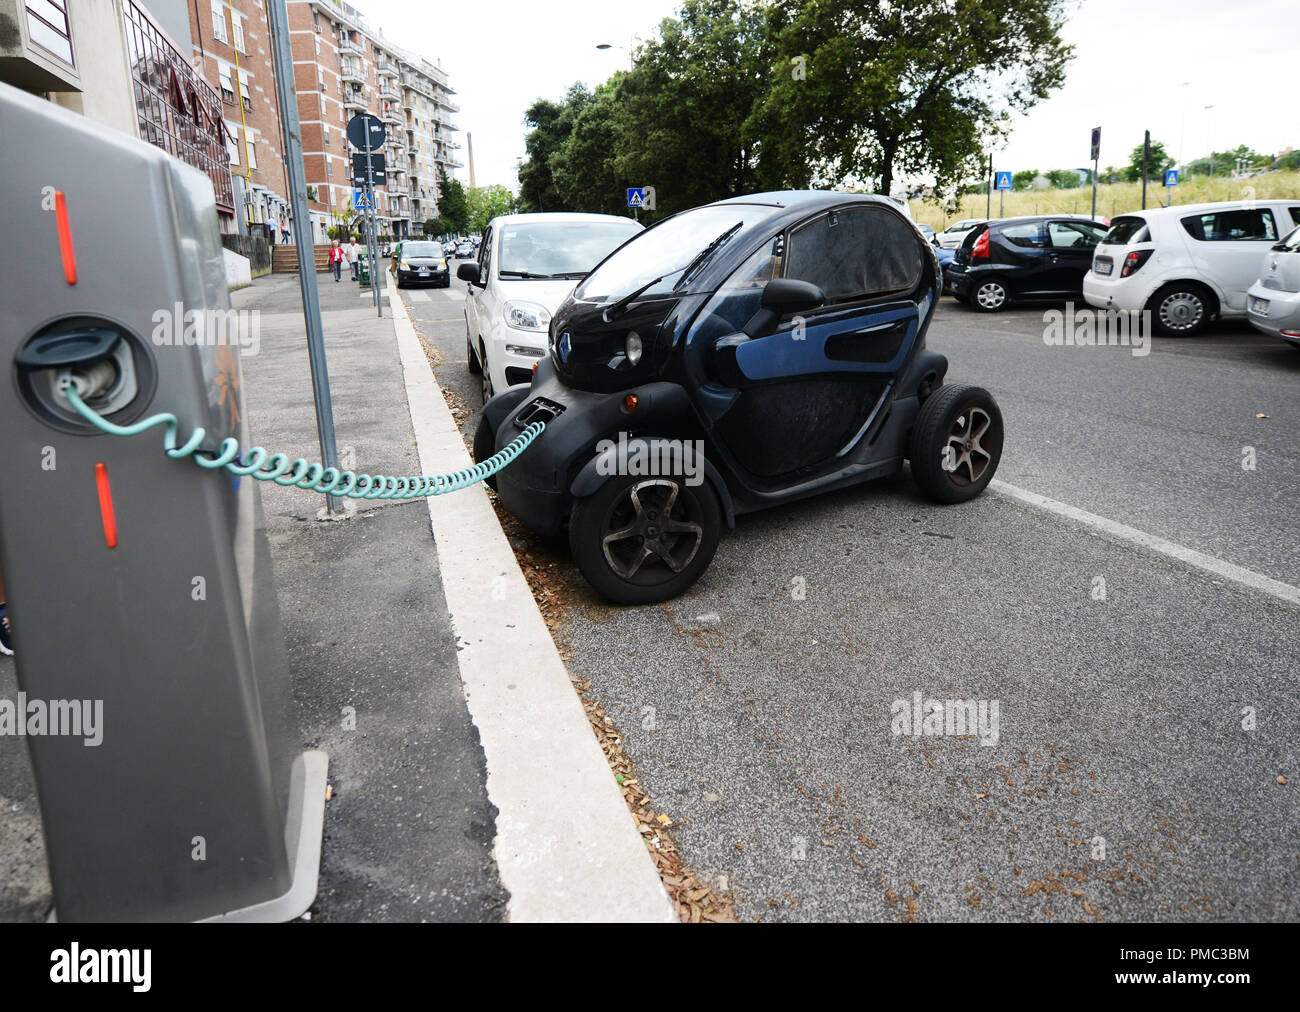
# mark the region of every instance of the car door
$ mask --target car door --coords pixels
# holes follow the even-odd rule
[[[1046,232],[1042,220],[991,225],[990,252],[990,263],[1001,268],[992,276],[1004,282],[1014,295],[1039,295],[1049,291],[1051,283]],[[972,261],[973,268],[980,266],[981,261]]]
[[[483,333],[483,321],[488,318],[483,303],[491,286],[491,259],[490,254],[493,232],[489,230],[482,245],[478,261],[480,272],[480,284],[467,283],[466,314],[467,322],[473,343],[477,348]]]
[[[1042,289],[1044,293],[1074,296],[1081,296],[1083,278],[1091,268],[1094,251],[1107,230],[1093,223],[1077,220],[1050,220],[1046,223],[1047,245]]]
[[[923,272],[924,241],[907,219],[880,205],[861,204],[818,213],[761,247],[707,305],[701,317],[705,331],[737,331],[758,306],[764,281],[777,275],[812,282],[828,296],[825,306],[773,322],[734,349],[737,373],[726,392],[706,393],[700,400],[726,453],[760,483],[780,488],[834,469],[882,414],[894,376],[915,345],[922,313],[912,297]]]
[[[1221,291],[1225,310],[1240,312],[1245,310],[1245,292],[1260,277],[1261,265],[1269,249],[1281,239],[1274,210],[1267,206],[1240,206],[1192,214],[1180,220],[1185,241],[1196,269],[1218,286]]]

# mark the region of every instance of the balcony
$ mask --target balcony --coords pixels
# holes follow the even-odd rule
[[[377,73],[382,78],[396,79],[400,76],[396,64],[389,61],[379,61],[377,64]]]
[[[338,42],[338,47],[340,52],[353,53],[359,56],[364,55],[364,49],[362,45],[345,37],[341,37]]]
[[[366,93],[362,88],[358,90],[347,92],[343,99],[343,104],[346,109],[356,110],[357,112],[367,111],[368,107],[368,101]]]
[[[340,77],[344,82],[353,83],[364,83],[366,78],[363,70],[359,62],[353,61],[343,61],[339,73]]]
[[[402,110],[399,106],[390,106],[383,111],[381,118],[384,122],[400,128],[404,123],[404,118]]]
[[[381,84],[379,88],[379,98],[396,103],[400,102],[401,98],[399,90],[394,86],[387,84]]]

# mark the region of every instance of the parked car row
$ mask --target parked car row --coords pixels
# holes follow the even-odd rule
[[[944,265],[944,290],[979,312],[997,312],[1016,302],[1081,298],[1095,308],[1151,312],[1154,331],[1167,336],[1191,336],[1203,330],[1213,319],[1246,318],[1259,329],[1300,346],[1300,200],[1215,203],[1155,208],[1121,215],[1107,225],[1083,215],[1043,215],[956,222],[935,236],[936,253],[961,236],[950,262]]]

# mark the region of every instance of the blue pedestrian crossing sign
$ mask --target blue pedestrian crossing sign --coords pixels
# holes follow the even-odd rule
[[[1012,173],[1008,171],[1006,172],[996,172],[995,188],[998,190],[1012,190]]]
[[[627,189],[627,206],[630,208],[641,208],[645,206],[646,196],[644,187],[631,187]]]
[[[371,206],[370,201],[364,190],[354,189],[354,210],[368,210]]]
[[[1164,176],[1164,181],[1163,185],[1166,187],[1173,187],[1179,185],[1179,170],[1175,169],[1170,169],[1165,171]]]

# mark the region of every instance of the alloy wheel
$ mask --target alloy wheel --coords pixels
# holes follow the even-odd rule
[[[692,517],[676,482],[665,480],[647,480],[632,486],[613,505],[607,515],[601,544],[606,562],[619,578],[632,580],[649,560],[653,566],[664,566],[674,573],[680,573],[694,558],[703,540],[703,530],[698,517]]]
[[[942,466],[949,474],[954,484],[965,486],[977,482],[992,461],[992,454],[981,445],[981,440],[988,432],[992,424],[990,416],[981,408],[972,407],[958,416],[953,425],[943,452]]]

